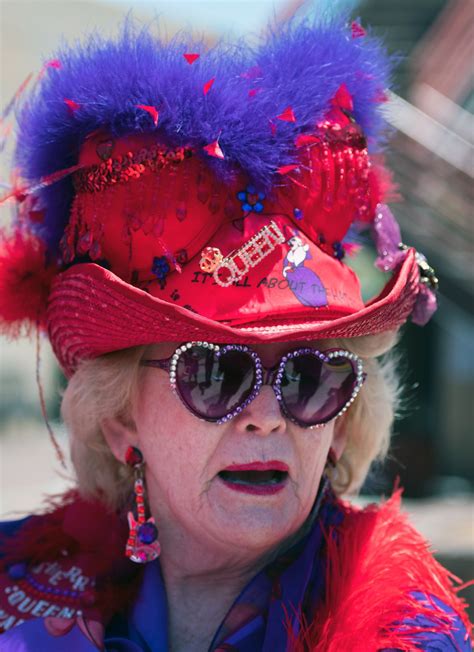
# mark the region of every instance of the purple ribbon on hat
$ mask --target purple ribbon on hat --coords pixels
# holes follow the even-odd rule
[[[402,243],[400,228],[388,205],[378,204],[372,227],[372,234],[378,255],[374,265],[382,271],[393,271],[400,266],[407,256],[408,248]],[[422,326],[428,322],[438,307],[435,290],[437,286],[437,280],[423,253],[416,252],[416,259],[420,269],[419,289],[411,317],[415,324]]]

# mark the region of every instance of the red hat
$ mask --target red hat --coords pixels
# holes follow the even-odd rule
[[[378,44],[367,37],[355,39],[341,23],[318,25],[305,23],[286,27],[250,58],[250,50],[237,56],[216,49],[191,59],[185,41],[164,45],[143,32],[134,36],[128,27],[118,43],[101,42],[60,53],[20,115],[18,162],[26,184],[13,190],[20,207],[14,245],[8,245],[2,262],[8,273],[0,292],[0,314],[9,326],[40,314],[62,368],[71,374],[81,360],[128,347],[163,341],[264,342],[362,336],[398,328],[416,308],[418,322],[426,321],[435,308],[435,274],[418,253],[402,245],[397,225],[383,201],[383,174],[369,150],[375,147],[380,129],[379,105],[387,64]],[[358,277],[345,261],[353,230],[371,230],[378,250],[378,265],[393,274],[380,294],[364,305]],[[12,281],[12,265],[17,278],[30,279],[26,291]],[[18,297],[28,300],[28,315],[17,308]],[[47,277],[49,285],[34,286],[30,281]]]

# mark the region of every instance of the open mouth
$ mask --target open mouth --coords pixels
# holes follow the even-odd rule
[[[287,477],[288,473],[286,472],[274,470],[262,471],[255,471],[221,471],[218,476],[227,482],[236,484],[251,485],[273,485],[281,483]]]
[[[218,476],[229,488],[246,493],[265,494],[271,494],[281,490],[286,484],[288,477],[288,472],[272,469],[259,471],[257,470],[239,470],[233,471],[225,470],[220,472]]]

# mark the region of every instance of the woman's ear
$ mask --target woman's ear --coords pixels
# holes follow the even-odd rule
[[[343,453],[347,442],[348,436],[347,430],[345,426],[347,413],[337,418],[335,422],[331,447],[333,449],[336,459],[339,460]]]
[[[116,459],[120,462],[124,462],[127,449],[131,446],[137,446],[137,432],[133,421],[126,421],[118,417],[103,419],[100,423],[102,433],[111,451]]]

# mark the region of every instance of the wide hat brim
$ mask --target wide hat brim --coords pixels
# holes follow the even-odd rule
[[[53,349],[65,373],[70,376],[82,361],[115,351],[135,346],[161,342],[205,341],[249,344],[320,339],[359,337],[397,329],[405,322],[412,311],[419,289],[419,271],[414,249],[410,249],[401,265],[379,295],[353,313],[334,317],[318,315],[317,309],[311,308],[297,316],[277,316],[231,325],[214,320],[154,296],[126,282],[108,270],[93,263],[78,264],[61,274],[55,279],[49,299],[47,314],[48,330]]]

